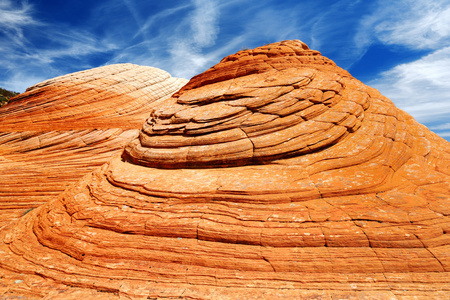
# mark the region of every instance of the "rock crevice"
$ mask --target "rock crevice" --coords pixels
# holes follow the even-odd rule
[[[35,274],[52,280],[65,292],[111,291],[109,296],[148,297],[232,298],[239,294],[242,298],[319,297],[392,298],[419,297],[444,298],[449,295],[448,281],[450,244],[449,232],[450,164],[449,144],[425,128],[374,89],[366,86],[329,60],[299,41],[284,41],[231,55],[212,68],[194,78],[171,98],[155,102],[149,109],[150,115],[139,133],[125,148],[123,153],[89,174],[52,201],[32,211],[0,233],[0,267],[8,271],[7,278],[13,278],[16,273],[29,274],[27,280],[33,282]],[[49,293],[45,286],[37,292]]]

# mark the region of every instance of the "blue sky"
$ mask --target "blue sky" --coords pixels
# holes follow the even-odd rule
[[[0,87],[22,92],[28,87],[46,79],[81,70],[109,64],[128,62],[162,68],[177,77],[189,78],[209,68],[225,56],[245,48],[254,48],[265,44],[288,39],[300,39],[332,60],[363,82],[376,88],[419,121],[446,139],[450,140],[450,0],[339,0],[247,0],[107,0],[103,1],[19,0],[0,0]]]

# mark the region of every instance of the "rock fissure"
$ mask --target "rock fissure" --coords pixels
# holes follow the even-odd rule
[[[35,289],[47,297],[51,288],[61,291],[61,298],[72,292],[82,295],[105,290],[122,297],[161,297],[201,298],[227,295],[260,298],[282,295],[286,298],[311,297],[341,298],[349,295],[388,298],[394,295],[413,297],[420,291],[426,291],[426,297],[437,298],[450,292],[445,286],[448,269],[449,241],[445,231],[448,224],[449,175],[445,174],[450,160],[447,142],[434,135],[374,89],[366,86],[329,60],[299,41],[285,41],[230,55],[214,67],[194,77],[184,86],[165,72],[127,64],[95,69],[38,84],[1,109],[0,142],[1,166],[0,182],[20,177],[20,184],[0,187],[0,201],[7,203],[10,210],[34,203],[48,203],[8,226],[0,226],[0,272],[24,277],[30,284],[20,290],[19,284],[7,288],[18,294]],[[115,158],[103,167],[95,169],[114,154]],[[65,183],[73,184],[57,197]],[[28,195],[19,199],[17,189]],[[121,158],[116,157],[126,143]]]

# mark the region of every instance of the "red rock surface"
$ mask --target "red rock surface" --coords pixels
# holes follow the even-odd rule
[[[0,109],[0,186],[0,227],[59,194],[67,187],[109,160],[115,153],[119,153],[130,140],[137,135],[148,115],[148,111],[153,103],[158,100],[164,101],[186,83],[185,79],[172,78],[167,72],[155,68],[126,64],[118,64],[79,72],[48,80],[31,87],[24,93],[14,98],[12,102]]]
[[[128,144],[122,156],[113,159],[50,202],[32,211],[0,232],[0,266],[3,270],[0,295],[24,295],[51,299],[85,297],[123,298],[256,299],[449,299],[450,241],[449,236],[450,160],[449,143],[428,130],[378,92],[353,78],[350,74],[299,41],[285,41],[231,55],[209,70],[195,77],[173,97],[154,106],[138,137]]]

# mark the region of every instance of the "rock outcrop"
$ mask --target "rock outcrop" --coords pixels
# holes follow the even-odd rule
[[[299,41],[285,41],[231,55],[207,71],[195,77],[171,98],[153,105],[138,137],[128,144],[123,153],[90,174],[52,201],[30,212],[0,233],[0,266],[3,270],[4,294],[24,294],[30,297],[68,298],[83,295],[108,298],[209,298],[213,299],[336,298],[405,299],[409,297],[442,299],[449,298],[450,244],[449,234],[450,162],[449,143],[428,130],[374,89],[366,86],[329,60]]]
[[[164,101],[185,84],[188,80],[169,77],[168,73],[159,69],[128,64],[120,64],[102,67],[63,76],[46,81],[29,88],[26,92],[12,99],[10,103],[0,109],[0,186],[0,227],[61,193],[66,187],[111,159],[114,154],[119,153],[128,142],[137,135],[148,115],[148,111],[155,102]]]

